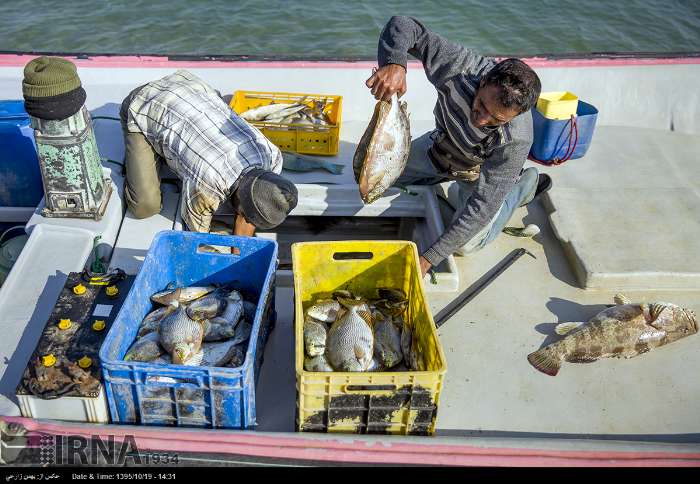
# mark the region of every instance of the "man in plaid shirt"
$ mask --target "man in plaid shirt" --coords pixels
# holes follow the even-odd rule
[[[269,229],[281,224],[297,203],[297,191],[295,185],[279,175],[282,168],[282,157],[278,148],[265,138],[261,132],[236,115],[223,100],[218,92],[196,76],[184,69],[142,86],[130,93],[122,104],[120,114],[125,141],[125,164],[126,172],[125,195],[128,207],[137,218],[146,218],[161,211],[161,200],[159,171],[163,159],[182,181],[181,213],[188,230],[208,233],[213,215],[223,201],[229,200],[237,213],[234,228],[234,235],[252,236],[256,228]]]

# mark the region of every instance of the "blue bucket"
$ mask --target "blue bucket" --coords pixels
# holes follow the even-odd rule
[[[30,124],[30,119],[24,108],[24,102],[20,100],[0,100],[0,164],[0,207],[36,207],[43,196],[43,187],[33,130]]]
[[[571,139],[572,135],[571,120],[555,120],[544,117],[537,109],[532,108],[534,139],[529,155],[539,161],[549,161],[563,159],[570,149],[570,145],[574,143],[575,139]],[[593,136],[598,110],[590,104],[579,101],[576,115],[574,119],[578,133],[578,140],[572,154],[568,159],[576,159],[584,156],[590,145]]]

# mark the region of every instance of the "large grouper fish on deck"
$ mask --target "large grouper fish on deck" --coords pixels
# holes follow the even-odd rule
[[[578,363],[594,362],[602,358],[631,358],[648,352],[652,349],[668,344],[698,332],[698,324],[696,316],[693,311],[666,302],[633,304],[624,295],[615,295],[615,305],[602,311],[585,323],[563,323],[557,326],[556,333],[567,336],[562,339],[528,355],[528,361],[538,370],[551,376],[557,375],[563,361]]]
[[[398,101],[398,97],[395,93],[391,98],[390,102],[382,101],[377,102],[372,118],[361,139],[354,154],[353,163],[354,172],[362,200],[366,203],[371,203],[378,199],[389,187],[393,185],[402,173],[406,165],[409,156],[411,143],[410,126],[406,103]]]

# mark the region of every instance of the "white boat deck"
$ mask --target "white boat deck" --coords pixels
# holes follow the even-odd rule
[[[695,453],[700,447],[700,381],[695,374],[700,362],[700,336],[696,335],[630,360],[604,360],[591,364],[564,364],[558,376],[548,377],[529,366],[527,354],[552,341],[555,322],[585,321],[604,308],[621,289],[634,301],[670,301],[700,313],[700,241],[697,147],[700,142],[700,114],[685,112],[698,104],[698,95],[687,84],[700,73],[700,65],[538,69],[546,90],[571,90],[600,109],[599,123],[589,155],[556,168],[537,167],[551,175],[555,183],[548,196],[518,210],[509,225],[536,223],[543,231],[532,240],[503,235],[476,255],[455,258],[461,292],[515,249],[523,246],[536,257],[522,257],[438,331],[447,359],[448,370],[439,406],[436,437],[421,442],[475,442],[476,438],[515,439],[527,446],[526,442],[582,442],[588,439],[624,441],[633,448],[646,442],[691,443]],[[221,90],[248,89],[343,94],[345,128],[339,160],[349,160],[373,102],[360,85],[368,75],[356,69],[330,69],[309,75],[309,69],[289,69],[261,75],[253,69],[193,69]],[[258,432],[294,432],[295,390],[291,288],[277,289],[278,323],[268,342],[257,392]],[[34,294],[9,294],[5,287],[0,293],[0,308],[5,309],[10,298],[25,305],[32,318],[5,318],[0,353],[4,358],[0,391],[7,399],[0,414],[17,415],[11,403],[18,376],[31,352],[43,324],[37,313],[50,312],[51,298],[41,294],[43,285],[35,285]],[[92,113],[114,115],[121,98],[135,85],[165,74],[174,69],[147,68],[121,71],[118,84],[108,68],[80,68]],[[120,228],[113,264],[136,268],[152,234],[175,223],[176,194],[168,194],[162,215],[137,222],[127,213]],[[419,69],[409,69],[409,106],[415,127],[428,126],[434,95]],[[20,97],[21,68],[0,67],[0,98]],[[102,156],[121,160],[119,130],[97,127]],[[628,114],[611,86],[606,94],[601,86],[628,82],[639,81],[632,94],[626,90]],[[428,301],[435,315],[460,292],[429,292]],[[628,103],[652,94],[669,98],[664,102],[651,98],[646,105]],[[621,190],[619,180],[636,181],[632,190]],[[620,200],[628,204],[622,213],[610,211]],[[665,86],[675,80],[684,92],[672,92]],[[583,246],[573,250],[558,238]],[[661,166],[658,181],[653,176],[655,166]],[[686,109],[679,105],[679,99],[687,99]],[[595,191],[589,184],[601,180]],[[627,261],[620,272],[619,259]]]

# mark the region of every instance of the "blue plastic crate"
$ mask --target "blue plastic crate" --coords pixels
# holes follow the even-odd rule
[[[43,186],[33,130],[30,124],[30,119],[25,110],[23,100],[0,100],[0,165],[0,207],[36,207],[43,196]]]
[[[277,257],[277,242],[264,239],[174,231],[162,231],[155,236],[137,277],[100,350],[100,356],[106,393],[113,423],[184,426],[212,428],[250,428],[256,424],[255,390],[267,338],[274,324],[274,281]],[[124,362],[123,358],[135,338],[141,321],[152,308],[150,296],[166,287],[171,282],[183,286],[217,283],[233,283],[247,299],[260,295],[244,364],[239,368],[199,367],[176,365],[156,365],[140,362]],[[241,250],[239,255],[202,252],[201,245],[232,246]]]
[[[532,108],[534,140],[529,154],[538,160],[547,161],[564,157],[570,144],[571,121],[550,119],[543,116],[536,108]],[[598,111],[593,105],[579,100],[576,117],[576,121],[578,129],[578,140],[570,159],[576,159],[584,156],[590,146],[594,132]]]

